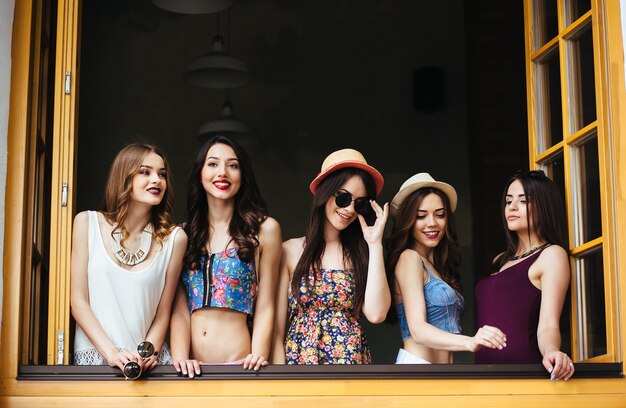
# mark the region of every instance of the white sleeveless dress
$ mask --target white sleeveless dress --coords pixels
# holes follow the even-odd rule
[[[166,273],[173,249],[175,236],[180,228],[176,226],[164,241],[161,249],[144,269],[128,271],[117,265],[106,252],[98,220],[98,212],[89,211],[88,256],[88,280],[89,302],[92,310],[107,335],[120,350],[126,349],[134,352],[140,342],[144,341],[155,317],[158,305],[165,286]],[[77,325],[74,346],[74,365],[101,365],[106,364],[103,357],[96,349],[81,328]],[[159,358],[159,364],[171,364],[171,354],[164,343]]]

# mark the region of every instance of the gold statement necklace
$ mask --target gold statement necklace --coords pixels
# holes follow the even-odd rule
[[[149,252],[151,246],[153,227],[151,223],[148,223],[142,232],[139,249],[135,252],[130,252],[125,248],[121,244],[122,231],[118,230],[112,234],[112,250],[117,260],[121,263],[129,266],[133,266],[140,263],[145,260]],[[114,229],[118,226],[114,225]]]

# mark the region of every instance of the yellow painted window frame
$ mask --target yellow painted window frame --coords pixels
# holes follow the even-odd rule
[[[611,1],[591,0],[591,9],[566,27],[564,17],[566,0],[557,0],[558,34],[535,51],[533,33],[533,0],[525,0],[525,26],[527,93],[529,133],[529,162],[531,168],[540,168],[561,153],[564,161],[566,204],[568,217],[568,225],[573,225],[573,194],[572,149],[589,135],[595,132],[598,142],[602,236],[580,245],[575,245],[573,230],[569,230],[570,251],[572,308],[571,312],[572,326],[572,353],[575,361],[582,361],[578,347],[579,339],[577,306],[580,301],[576,292],[577,284],[574,263],[575,257],[601,246],[604,265],[604,280],[607,350],[606,354],[583,360],[589,362],[613,362],[621,360],[618,328],[619,310],[613,306],[617,304],[617,292],[618,286],[616,260],[617,254],[615,238],[615,203],[613,180],[615,180],[614,159],[610,148],[615,141],[615,131],[611,129],[611,115],[610,102],[612,91],[609,84],[606,16],[607,12],[606,8]],[[597,119],[573,133],[570,129],[573,123],[568,107],[568,101],[573,100],[570,94],[574,89],[570,82],[572,74],[567,65],[567,41],[588,24],[591,24],[594,53],[594,67]],[[540,152],[538,129],[542,125],[537,110],[541,108],[548,109],[537,101],[538,93],[535,65],[551,52],[559,51],[559,57],[563,136],[561,141]]]
[[[79,72],[78,68],[80,28],[80,0],[59,0],[58,5],[57,36],[57,47],[54,115],[52,181],[50,245],[49,319],[48,342],[48,364],[69,364],[69,357],[70,321],[70,271],[71,237],[74,210],[76,177],[75,170],[76,157],[78,94]]]
[[[21,348],[20,361],[25,362],[29,359],[31,344],[34,349],[32,353],[35,360],[39,360],[40,319],[47,319],[47,316],[40,315],[39,310],[32,310],[32,305],[40,302],[39,298],[43,297],[39,290],[31,291],[34,285],[32,273],[25,273],[23,284],[22,298],[23,316],[29,316],[36,321],[32,322],[27,317],[21,321]],[[41,191],[34,191],[38,183],[36,171],[30,171],[26,176],[25,193],[26,197],[25,210],[25,238],[24,255],[25,259],[24,270],[32,271],[33,259],[35,255],[34,242],[41,243],[42,229],[34,228],[35,219],[41,219],[44,210],[41,205],[41,201],[37,194]],[[42,97],[41,83],[49,79],[38,69],[32,69],[30,90],[32,99],[30,104],[31,108],[27,120],[27,133],[25,149],[25,162],[29,169],[34,169],[37,158],[37,146],[38,142],[37,125],[38,119],[42,113],[46,111],[45,100],[41,105],[34,102]],[[39,67],[41,62],[41,34],[43,29],[41,1],[35,1],[33,7],[35,23],[33,33],[33,67]],[[31,334],[31,327],[35,328]]]
[[[37,72],[31,72],[32,63],[37,66],[40,53],[39,37],[41,30],[41,0],[16,2],[12,40],[12,73],[9,121],[5,230],[4,289],[2,347],[3,362],[2,366],[3,378],[16,378],[18,364],[25,363],[29,339],[27,318],[29,311],[26,289],[30,283],[27,271],[31,266],[33,235],[41,232],[33,230],[33,210],[32,201],[35,194],[32,188],[34,151],[37,136],[35,131],[39,105],[36,84],[40,79]],[[58,14],[58,28],[56,42],[55,64],[54,83],[54,111],[53,118],[50,235],[47,353],[46,360],[48,364],[68,364],[68,353],[59,353],[59,340],[69,339],[69,265],[72,219],[74,198],[72,192],[74,181],[76,126],[75,114],[77,105],[76,76],[78,15],[79,0],[59,1],[57,10],[51,11]],[[66,72],[70,73],[69,93],[65,93],[66,83]],[[71,192],[62,198],[64,182]],[[64,337],[60,339],[58,333],[63,333]]]

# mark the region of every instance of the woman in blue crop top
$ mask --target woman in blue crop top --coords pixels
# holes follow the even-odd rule
[[[200,374],[200,364],[240,364],[245,369],[257,369],[268,364],[274,316],[274,297],[280,259],[282,238],[279,224],[269,216],[258,189],[247,154],[238,144],[229,138],[218,136],[206,142],[198,153],[188,180],[186,222],[184,228],[190,238],[174,303],[170,331],[173,363],[177,371],[190,377]]]
[[[382,242],[382,236],[388,213],[388,204],[381,207],[373,200],[383,187],[383,176],[367,163],[361,153],[352,149],[343,149],[330,154],[323,163],[321,171],[309,186],[314,198],[310,221],[304,237],[288,240],[283,245],[272,362],[282,364],[366,364],[370,362],[370,353],[359,319],[363,315],[372,323],[383,322],[390,305],[391,298],[385,275]]]
[[[389,242],[389,254],[387,264],[395,308],[401,329],[403,341],[396,363],[405,364],[453,363],[452,351],[475,351],[481,347],[502,348],[506,346],[506,336],[496,327],[484,326],[472,337],[461,335],[460,319],[464,308],[463,298],[460,292],[458,268],[460,261],[454,216],[457,202],[457,194],[453,187],[448,184],[434,180],[428,173],[419,173],[406,180],[392,201],[391,210],[394,224]]]

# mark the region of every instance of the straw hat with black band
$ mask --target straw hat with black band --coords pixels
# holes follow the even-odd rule
[[[395,216],[405,199],[412,193],[422,188],[427,187],[435,188],[443,192],[449,199],[451,210],[454,212],[457,206],[457,194],[454,188],[450,185],[446,183],[434,180],[430,174],[426,173],[418,173],[409,178],[403,183],[398,192],[394,197],[391,203],[391,215]]]
[[[367,164],[367,162],[362,154],[356,150],[352,149],[343,149],[334,152],[327,156],[322,164],[320,173],[316,177],[310,184],[310,190],[314,195],[318,186],[327,176],[338,170],[345,168],[357,168],[366,172],[372,176],[376,187],[376,195],[378,196],[380,193],[384,184],[384,179],[380,172],[373,167]]]

